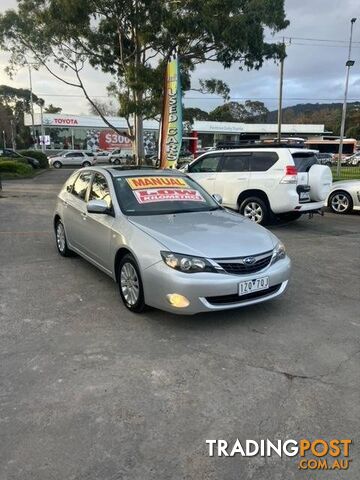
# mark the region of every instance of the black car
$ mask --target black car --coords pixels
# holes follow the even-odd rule
[[[24,156],[18,153],[11,149],[5,148],[1,150],[0,151],[0,159],[1,157],[10,158],[16,160],[20,160],[24,161],[34,168],[34,169],[40,167],[40,163],[37,159],[30,157]]]

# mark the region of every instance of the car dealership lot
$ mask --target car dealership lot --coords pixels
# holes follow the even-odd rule
[[[31,180],[4,183],[0,207],[0,357],[0,479],[32,478],[37,479],[223,479],[308,478],[309,472],[300,472],[295,458],[209,458],[205,439],[241,440],[252,439],[351,438],[354,444],[350,450],[351,466],[347,472],[316,473],[316,478],[358,479],[359,405],[360,330],[359,309],[360,215],[338,216],[330,214],[270,228],[284,243],[293,262],[293,277],[288,292],[276,301],[234,311],[182,317],[154,310],[136,316],[123,307],[116,283],[80,257],[66,259],[57,255],[52,228],[52,216],[56,195],[71,170],[49,171]]]

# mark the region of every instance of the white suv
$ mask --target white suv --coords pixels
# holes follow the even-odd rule
[[[132,150],[128,149],[115,149],[109,153],[108,159],[109,163],[111,163],[117,165],[123,164],[124,165],[130,163],[132,159],[133,155],[133,154]]]
[[[65,151],[58,155],[49,157],[48,159],[49,165],[55,168],[60,168],[68,166],[77,166],[88,167],[96,164],[96,158],[93,152],[75,151]]]
[[[256,222],[262,224],[269,222],[274,215],[279,216],[286,220],[294,220],[300,217],[302,213],[318,211],[322,208],[332,185],[332,174],[329,167],[318,164],[315,151],[301,148],[248,147],[228,150],[218,150],[203,154],[183,169],[211,194],[218,194],[222,196],[224,206],[238,211],[243,215]]]

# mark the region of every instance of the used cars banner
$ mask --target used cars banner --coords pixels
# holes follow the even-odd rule
[[[165,77],[163,107],[160,129],[159,148],[160,168],[175,168],[178,158],[182,142],[182,114],[181,91],[179,64],[178,56],[176,55],[168,62]]]

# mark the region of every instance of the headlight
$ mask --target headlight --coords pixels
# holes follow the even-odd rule
[[[171,268],[181,271],[185,273],[191,273],[202,272],[206,271],[217,272],[216,271],[209,261],[203,258],[184,255],[176,253],[164,251],[160,251],[162,258],[167,265]]]
[[[285,247],[283,243],[279,241],[275,247],[272,258],[272,263],[278,262],[277,261],[285,258],[286,254],[286,252]]]

